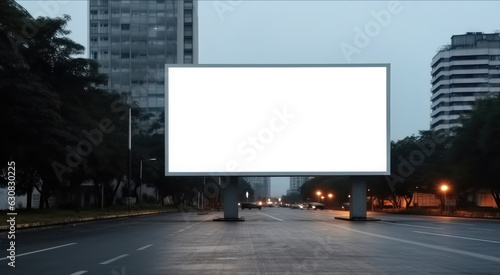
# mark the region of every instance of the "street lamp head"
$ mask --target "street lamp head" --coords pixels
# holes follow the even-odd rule
[[[322,194],[321,193],[319,190],[317,193],[318,196]]]
[[[328,196],[330,198],[334,197],[332,196],[334,195],[330,193]]]
[[[441,185],[441,190],[444,191],[445,191],[449,188],[448,187],[447,185],[443,185],[442,187]]]

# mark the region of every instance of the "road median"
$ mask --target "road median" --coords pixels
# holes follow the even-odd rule
[[[16,229],[22,229],[71,224],[91,221],[132,217],[157,214],[173,212],[177,212],[181,209],[173,207],[161,207],[163,208],[146,209],[134,210],[130,211],[119,208],[102,209],[87,209],[75,211],[60,209],[36,210],[22,210],[17,212],[15,217],[16,221],[15,225]],[[8,231],[11,226],[7,223],[0,225],[0,231]],[[8,215],[2,215],[5,217]]]

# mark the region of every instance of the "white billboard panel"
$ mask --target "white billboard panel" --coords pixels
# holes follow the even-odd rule
[[[177,65],[166,65],[166,175],[230,175],[234,176],[293,175],[382,175],[389,174],[389,64],[365,65]]]

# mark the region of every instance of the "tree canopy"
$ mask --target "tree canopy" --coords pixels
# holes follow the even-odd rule
[[[0,119],[4,129],[0,142],[4,145],[0,157],[3,163],[14,160],[18,171],[24,171],[28,174],[37,175],[36,182],[24,181],[18,182],[19,191],[30,192],[34,186],[42,193],[41,208],[47,201],[48,197],[62,185],[77,183],[89,178],[100,180],[111,177],[107,173],[117,173],[123,171],[123,161],[126,151],[119,147],[126,148],[126,124],[123,115],[127,108],[118,94],[109,93],[97,88],[106,81],[106,76],[99,73],[98,64],[93,60],[75,57],[83,52],[85,48],[66,37],[70,32],[64,28],[71,17],[55,18],[40,17],[35,19],[13,1],[9,0],[0,3]]]

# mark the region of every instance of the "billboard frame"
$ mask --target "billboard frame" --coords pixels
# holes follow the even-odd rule
[[[361,63],[359,64],[166,64],[165,67],[165,175],[168,176],[347,176],[390,175],[390,142],[391,144],[390,135],[390,63]],[[347,67],[345,68],[357,67],[361,68],[368,67],[376,67],[385,68],[386,76],[386,130],[386,139],[385,143],[386,149],[386,167],[385,171],[292,171],[275,171],[271,172],[267,171],[235,171],[213,172],[208,171],[204,172],[169,172],[169,156],[168,152],[169,148],[169,113],[168,109],[169,103],[169,68],[248,68],[254,68],[258,67],[267,68],[287,68],[326,67]]]

